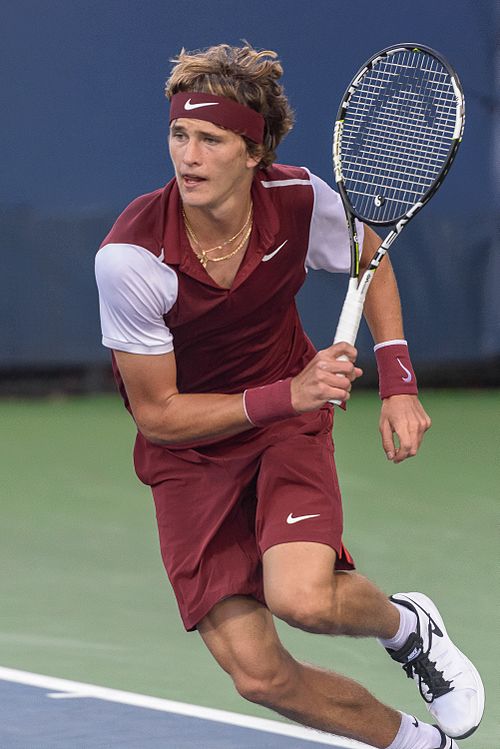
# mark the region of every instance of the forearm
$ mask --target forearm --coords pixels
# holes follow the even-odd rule
[[[404,338],[402,312],[397,283],[389,260],[386,256],[376,272],[367,294],[364,309],[364,315],[375,343]]]
[[[379,392],[382,400],[394,395],[416,396],[418,392],[415,375],[404,336],[401,305],[396,279],[388,257],[386,255],[375,273],[365,301],[364,313],[375,343],[375,352],[379,377]],[[370,229],[366,237],[369,247],[364,259],[365,265],[379,246],[379,237]]]
[[[165,403],[143,406],[138,414],[134,414],[138,428],[149,441],[159,444],[174,444],[214,438],[225,438],[253,428],[245,413],[242,394],[229,395],[225,394],[177,394],[170,396]]]
[[[237,395],[215,394],[180,394],[173,385],[166,389],[159,386],[151,388],[151,379],[143,376],[139,384],[130,374],[138,360],[141,371],[153,369],[153,380],[156,363],[150,356],[136,360],[121,356],[126,386],[128,381],[128,394],[138,429],[150,441],[159,444],[174,444],[229,437],[255,427],[263,427],[322,407],[327,402],[335,399],[348,400],[352,382],[363,373],[353,363],[357,350],[345,343],[339,343],[321,351],[293,378],[287,378],[259,387],[252,387]],[[164,360],[164,366],[168,369],[168,363]]]
[[[389,257],[385,256],[375,273],[366,298],[364,308],[364,315],[375,343],[404,338],[402,313],[399,293],[396,280]],[[380,243],[380,239],[369,227],[365,227],[365,236],[361,266],[361,274],[364,270],[363,265],[368,263]]]

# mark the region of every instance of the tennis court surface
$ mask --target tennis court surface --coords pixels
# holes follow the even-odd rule
[[[280,721],[268,710],[244,701],[204,647],[196,633],[185,634],[161,561],[150,493],[134,476],[131,458],[134,424],[115,395],[105,396],[0,402],[0,499],[2,510],[0,529],[0,673],[0,749],[245,749],[307,749],[324,744],[342,749],[359,745],[316,733]],[[500,395],[497,391],[423,392],[422,399],[434,421],[419,457],[396,467],[384,459],[378,436],[379,401],[375,393],[355,393],[347,412],[336,417],[336,452],[345,510],[346,542],[360,570],[387,592],[422,590],[436,600],[452,636],[477,665],[486,687],[486,713],[478,732],[462,743],[464,749],[498,749],[500,736],[498,667],[498,544],[500,481]],[[361,682],[383,701],[425,719],[427,713],[414,685],[373,641],[311,636],[277,623],[285,647],[298,659],[336,670]]]
[[[257,718],[80,683],[0,667],[0,731],[2,749],[97,749],[120,747],[124,749],[253,749],[311,749],[315,745],[326,745],[339,749],[363,749],[366,745],[345,739],[338,739],[297,727]]]

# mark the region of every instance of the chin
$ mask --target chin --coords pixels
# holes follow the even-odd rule
[[[179,190],[181,196],[182,202],[186,205],[194,207],[202,207],[207,205],[211,202],[209,197],[205,195],[200,194],[196,194],[196,191],[193,191],[182,189]]]

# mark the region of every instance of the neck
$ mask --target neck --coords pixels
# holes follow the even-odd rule
[[[239,202],[235,205],[227,205],[214,209],[207,207],[190,206],[183,204],[183,211],[186,219],[201,244],[215,244],[228,239],[241,229],[247,220],[250,212],[252,203],[250,194],[245,201]]]

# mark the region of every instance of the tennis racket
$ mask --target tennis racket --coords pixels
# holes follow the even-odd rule
[[[345,211],[348,228],[351,254],[350,281],[333,342],[345,341],[354,345],[362,316],[364,301],[372,279],[384,256],[408,223],[432,197],[441,185],[456,155],[464,130],[464,95],[457,74],[441,54],[421,44],[399,44],[385,49],[371,57],[358,72],[349,85],[339,107],[333,136],[333,161],[335,178]],[[371,226],[392,226],[360,280],[360,250],[355,222],[356,218]]]

